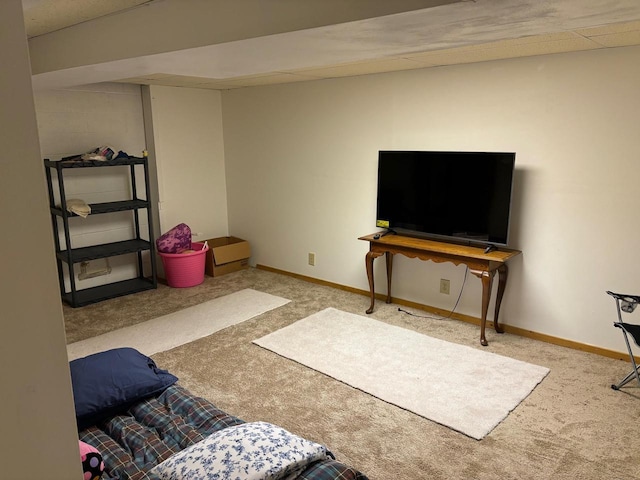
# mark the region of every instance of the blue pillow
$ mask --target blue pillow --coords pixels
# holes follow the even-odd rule
[[[78,429],[82,430],[126,409],[137,401],[160,393],[176,382],[178,378],[164,370],[158,368],[153,360],[132,348],[117,348],[71,361],[70,368]]]

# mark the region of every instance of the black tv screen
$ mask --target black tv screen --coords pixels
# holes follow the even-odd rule
[[[377,218],[376,225],[403,234],[431,237],[465,243],[497,245],[507,245],[513,176],[516,153],[417,151],[380,151],[378,166]]]

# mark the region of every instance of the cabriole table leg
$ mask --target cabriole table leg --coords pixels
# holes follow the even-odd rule
[[[480,331],[481,329],[480,341],[481,345],[486,346],[488,345],[485,334],[487,316],[489,303],[490,301],[494,272],[471,270],[471,273],[480,278],[482,283],[482,303],[481,318]]]
[[[504,333],[503,329],[499,323],[499,313],[502,300],[506,286],[508,274],[508,268],[506,264],[504,264],[497,268],[498,274],[498,282],[496,302],[495,306],[494,321],[494,328],[497,333]]]
[[[375,303],[374,273],[373,272],[373,263],[374,259],[381,255],[381,254],[370,251],[366,254],[365,260],[367,277],[369,285],[371,302],[369,309],[365,310],[368,315],[373,312]]]
[[[389,252],[385,253],[386,262],[387,284],[387,294],[386,303],[388,304],[392,303],[391,290],[392,275],[393,257],[393,253]]]

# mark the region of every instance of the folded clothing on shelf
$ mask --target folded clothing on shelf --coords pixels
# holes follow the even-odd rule
[[[91,213],[91,207],[84,201],[80,199],[70,199],[66,201],[66,209],[70,212],[85,218]]]

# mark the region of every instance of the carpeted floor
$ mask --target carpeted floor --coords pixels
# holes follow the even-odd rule
[[[252,341],[328,307],[362,315],[370,303],[367,297],[260,270],[250,269],[216,278],[207,277],[201,286],[177,290],[162,285],[156,290],[127,296],[76,309],[64,307],[68,343],[137,323],[249,287],[292,300],[287,305],[188,344],[152,356],[160,366],[179,376],[181,384],[232,414],[249,421],[258,420],[270,421],[302,436],[326,444],[339,459],[364,471],[373,480],[409,479],[636,479],[640,470],[638,423],[640,415],[640,389],[633,385],[618,393],[608,387],[629,372],[631,364],[508,334],[500,335],[487,329],[489,345],[485,350],[551,368],[548,376],[510,415],[480,442],[394,406],[252,344]],[[397,306],[377,302],[371,318],[479,349],[477,326],[459,321],[416,318],[397,311]]]

